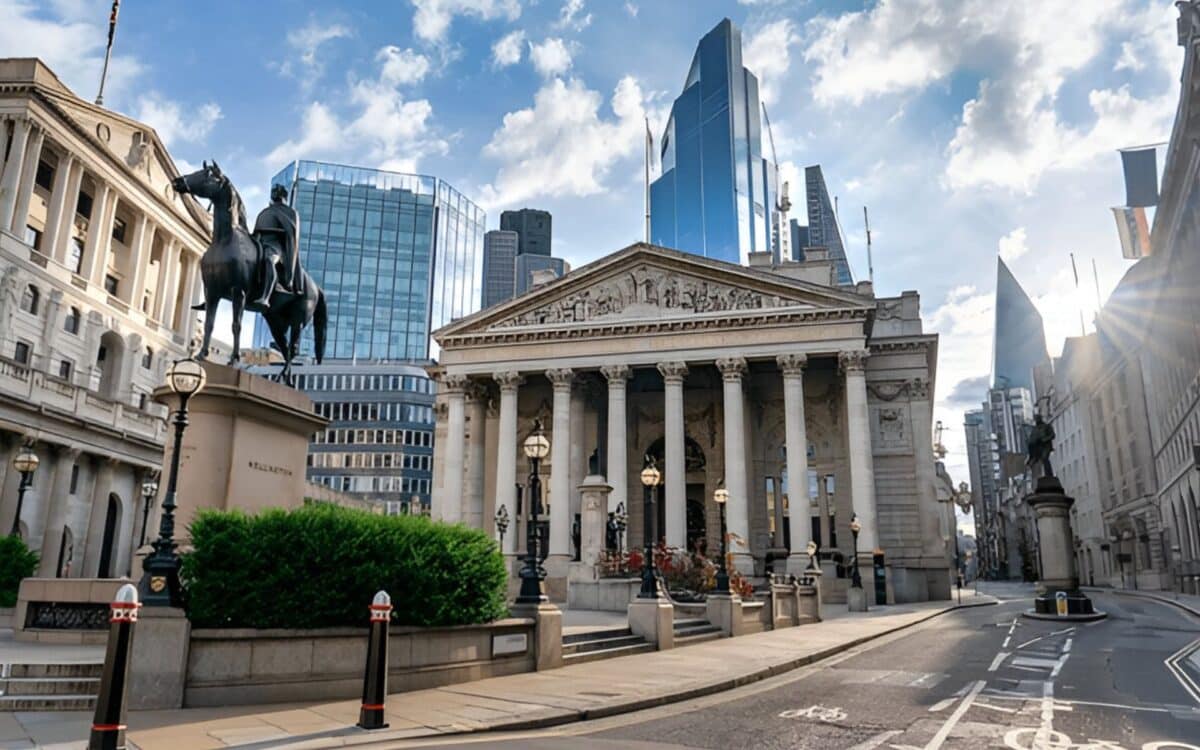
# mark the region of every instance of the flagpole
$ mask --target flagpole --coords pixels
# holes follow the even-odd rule
[[[650,163],[652,143],[652,137],[648,121],[648,117],[645,118],[646,130],[646,136],[644,162],[644,203],[645,215],[644,240],[646,244],[650,244]]]
[[[109,27],[107,44],[98,94],[94,104],[99,106],[103,106],[103,94],[110,61],[113,42],[118,14],[119,4],[119,0],[113,0],[109,23]]]
[[[1071,264],[1074,278],[1077,301],[1079,294],[1079,279],[1073,251],[1068,255],[1070,255]],[[1086,330],[1084,320],[1084,315],[1081,302],[1078,310],[1081,328],[1081,336],[1086,336]]]

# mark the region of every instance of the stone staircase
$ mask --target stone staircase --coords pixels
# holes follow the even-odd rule
[[[25,711],[69,711],[94,709],[99,690],[103,668],[103,663],[59,663],[55,664],[0,664],[0,712]]]
[[[639,636],[633,635],[630,629],[626,628],[611,628],[563,635],[563,665],[577,664],[645,652],[654,651],[655,647]]]
[[[705,619],[697,618],[683,618],[674,620],[674,647],[679,647],[712,640],[723,637],[722,630]]]

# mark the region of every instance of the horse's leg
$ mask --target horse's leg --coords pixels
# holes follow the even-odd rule
[[[198,355],[198,359],[205,359],[209,353],[210,343],[215,323],[216,313],[219,302],[219,298],[215,290],[205,287],[205,311],[204,330],[202,346]]]
[[[233,311],[232,320],[233,346],[229,364],[233,364],[240,361],[240,338],[242,317],[244,312],[246,297],[246,293],[244,289],[238,288],[232,291],[231,295],[232,307]]]

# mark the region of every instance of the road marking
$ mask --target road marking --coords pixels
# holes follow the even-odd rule
[[[1200,649],[1200,638],[1182,647],[1182,648],[1164,660],[1164,664],[1170,673],[1174,676],[1184,689],[1196,702],[1200,705],[1200,687],[1179,664],[1181,660],[1185,659],[1194,651]]]
[[[989,672],[995,672],[1004,660],[1006,658],[1011,654],[1005,651],[1000,651],[994,659],[988,669]]]
[[[1043,683],[1043,695],[1041,703],[1041,724],[1035,738],[1038,747],[1047,747],[1053,730],[1054,705],[1054,697],[1053,682],[1048,680]]]
[[[888,730],[875,735],[860,743],[859,743],[846,750],[874,750],[884,742],[897,735],[902,734],[903,730]]]
[[[1017,620],[1015,617],[1009,627],[1007,635],[1002,645],[1002,649],[1008,648],[1009,643],[1012,637],[1013,632],[1017,625]],[[1004,623],[997,623],[997,626],[1002,627]]]
[[[977,700],[973,705],[979,708],[985,708],[1005,713],[1016,713],[1018,710],[1004,707],[991,705]]]
[[[925,745],[924,750],[939,750],[945,742],[954,727],[971,706],[973,702],[986,685],[986,681],[976,681],[963,700],[930,741]]]
[[[1059,659],[1051,659],[1028,657],[1023,656],[1012,659],[1011,665],[1021,667],[1033,667],[1048,670],[1052,669],[1059,663]]]
[[[814,705],[804,709],[785,710],[777,715],[781,718],[793,719],[798,718],[806,718],[828,723],[842,721],[847,718],[847,714],[839,707],[827,707],[820,705]]]

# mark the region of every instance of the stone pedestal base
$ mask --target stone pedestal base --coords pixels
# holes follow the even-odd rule
[[[727,637],[734,637],[743,634],[745,629],[741,598],[736,595],[730,594],[721,595],[709,593],[706,599],[706,617],[712,625],[720,628]]]
[[[627,615],[630,629],[633,634],[641,637],[661,650],[671,649],[674,645],[674,608],[668,600],[661,598],[656,599],[636,599],[628,605]]]
[[[182,709],[190,644],[190,623],[182,609],[166,607],[143,607],[138,614],[138,620],[134,627],[129,673],[128,707],[132,710]]]
[[[864,612],[868,610],[868,594],[865,588],[858,588],[851,586],[847,592],[848,611],[853,612]]]
[[[1069,511],[1074,499],[1066,496],[1058,479],[1053,476],[1038,478],[1035,492],[1027,497],[1026,502],[1035,510],[1042,572],[1042,577],[1038,583],[1034,609],[1023,614],[1034,619],[1077,620],[1086,621],[1100,619],[1107,615],[1095,610],[1090,599],[1080,592],[1073,551],[1074,547]]]
[[[1035,619],[1081,621],[1092,621],[1105,618],[1107,614],[1094,609],[1092,601],[1079,590],[1073,591],[1049,591],[1036,597],[1034,601],[1034,609],[1023,612],[1024,616]],[[1064,603],[1060,609],[1060,600]]]
[[[562,642],[562,614],[558,607],[548,602],[535,605],[513,605],[510,609],[511,616],[535,619],[534,651],[535,655],[535,669],[539,671],[561,667],[563,663]]]

